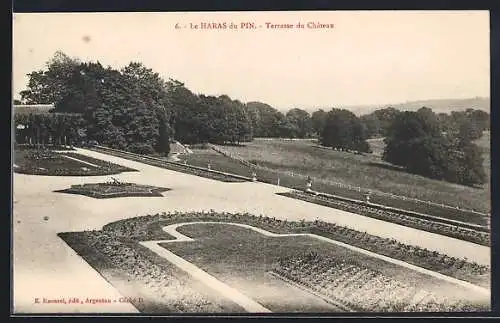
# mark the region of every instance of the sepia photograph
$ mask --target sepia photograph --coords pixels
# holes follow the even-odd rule
[[[483,313],[491,311],[490,15],[488,11],[317,11],[12,13],[12,121],[11,314],[236,315],[268,314],[415,313]]]

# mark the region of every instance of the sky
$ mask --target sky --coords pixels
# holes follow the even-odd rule
[[[45,68],[45,64],[58,50],[84,61],[100,61],[102,65],[120,68],[132,61],[138,61],[157,72],[166,79],[171,78],[183,81],[191,91],[208,95],[226,94],[243,102],[261,101],[280,109],[394,103],[418,100],[480,97],[490,97],[489,15],[487,11],[301,11],[294,12],[108,13],[45,13],[13,14],[13,94],[15,99],[28,83],[27,73]],[[202,23],[226,24],[227,29],[201,29]],[[242,28],[241,23],[255,23],[255,28]],[[270,28],[270,26],[288,24],[294,28]],[[313,24],[333,26],[333,28],[311,28]],[[237,28],[228,28],[232,22]]]

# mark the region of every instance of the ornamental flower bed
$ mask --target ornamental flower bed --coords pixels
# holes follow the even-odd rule
[[[311,222],[301,221],[297,222],[283,221],[273,218],[236,213],[218,213],[212,212],[165,213],[126,219],[107,224],[100,230],[61,233],[57,234],[108,280],[128,278],[130,283],[139,286],[135,291],[146,301],[138,307],[141,312],[229,312],[242,310],[221,303],[221,299],[215,300],[211,292],[203,293],[184,279],[186,275],[175,270],[171,263],[138,243],[143,241],[175,239],[162,230],[162,226],[182,222],[202,221],[219,222],[232,222],[246,224],[276,233],[314,233],[369,249],[373,246],[386,251],[402,250],[400,253],[393,253],[393,257],[458,278],[485,285],[489,284],[489,268],[416,247],[400,244],[396,241],[369,235],[365,233],[319,221]],[[342,256],[343,261],[332,255],[323,258],[314,253],[297,253],[290,251],[290,257],[279,254],[274,267],[267,268],[272,274],[328,299],[333,299],[333,304],[345,309],[359,311],[447,311],[479,311],[488,304],[468,304],[454,300],[436,299],[434,294],[418,288],[418,280],[398,281],[406,277],[404,271],[392,277],[390,268],[381,269],[385,274],[372,264],[370,268],[364,266],[366,259],[357,257],[356,253]]]
[[[165,188],[152,186],[118,182],[116,180],[112,182],[87,184],[79,185],[72,185],[71,188],[62,190],[55,192],[74,194],[83,195],[94,198],[106,198],[129,197],[163,197],[161,193],[170,190],[169,188]]]
[[[275,275],[286,279],[315,292],[337,304],[356,312],[455,312],[486,311],[487,309],[484,305],[457,299],[444,299],[434,293],[387,276],[378,271],[352,261],[338,260],[321,256],[313,252],[308,254],[292,257],[281,258],[276,267],[272,271]]]
[[[475,243],[486,246],[490,246],[490,234],[485,232],[450,224],[415,217],[378,208],[340,200],[319,195],[308,194],[300,191],[286,192],[277,194],[297,199],[350,212],[414,228],[455,238]]]
[[[219,213],[211,212],[171,213],[166,213],[144,216],[122,220],[105,225],[103,231],[116,236],[139,241],[165,239],[166,234],[161,230],[163,226],[179,222],[204,221],[235,222],[255,226],[274,233],[311,233],[323,236],[367,250],[412,264],[433,271],[482,286],[489,287],[490,283],[490,267],[463,259],[451,257],[441,253],[416,246],[403,244],[393,239],[382,238],[332,223],[320,221],[289,221],[243,213]]]
[[[92,158],[75,153],[61,153],[45,149],[38,150],[16,150],[14,155],[16,167],[14,169],[15,172],[25,174],[34,175],[57,176],[97,176],[110,175],[136,170],[126,167]],[[72,157],[67,158],[63,156]]]

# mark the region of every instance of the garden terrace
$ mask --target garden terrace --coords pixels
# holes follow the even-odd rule
[[[18,173],[35,175],[56,176],[94,176],[111,175],[124,172],[137,171],[130,168],[85,156],[75,153],[59,153],[51,150],[43,149],[25,149],[15,150],[14,155],[14,171]]]
[[[116,271],[122,271],[151,290],[149,301],[167,302],[169,287],[177,279],[170,262],[161,257],[155,257],[151,250],[140,244],[144,241],[159,241],[159,245],[207,272],[217,279],[237,289],[274,312],[303,312],[342,311],[342,307],[326,301],[321,297],[314,297],[306,291],[301,292],[286,282],[270,274],[283,264],[283,259],[296,258],[314,251],[330,259],[345,263],[351,261],[374,272],[378,270],[385,277],[414,286],[419,286],[434,296],[453,295],[463,300],[475,299],[476,292],[413,269],[339,245],[329,243],[307,236],[265,236],[258,232],[223,222],[244,224],[279,234],[298,233],[310,233],[339,241],[410,263],[489,288],[489,268],[461,259],[457,259],[416,247],[404,245],[388,239],[384,239],[325,222],[292,222],[243,214],[193,212],[189,213],[159,214],[122,220],[105,225],[100,231],[63,233],[59,235],[100,273],[110,270],[107,266],[111,266]],[[162,228],[178,223],[186,223],[176,229],[179,233],[191,237],[192,241],[177,242],[173,236],[165,232]],[[479,310],[489,304],[489,300],[481,295],[479,305],[475,304],[473,310]],[[197,302],[187,296],[188,309]],[[372,284],[374,294],[383,286]],[[283,272],[279,274],[292,280],[290,275]],[[390,294],[381,294],[380,299],[386,299]],[[232,310],[242,311],[233,305]],[[292,294],[296,296],[293,300],[288,297]],[[333,273],[332,278],[341,275]],[[440,308],[448,306],[440,303]],[[418,306],[411,310],[421,310]],[[172,308],[165,305],[166,311]],[[200,221],[209,223],[191,223]],[[139,295],[147,299],[148,295]],[[152,311],[150,307],[144,312]],[[314,277],[312,270],[310,277]]]
[[[323,194],[317,194],[297,191],[276,194],[297,199],[320,205],[325,206],[382,220],[422,230],[452,237],[486,246],[490,246],[490,238],[489,229],[481,226],[473,225],[440,218],[433,217],[422,214],[418,214],[410,212],[406,212],[360,201],[352,200],[334,196],[330,196]]]
[[[91,148],[91,150],[134,161],[143,163],[149,165],[180,172],[193,175],[224,182],[243,182],[251,179],[245,177],[204,168],[188,165],[181,163],[164,160],[159,158],[136,154],[124,151],[99,146]]]
[[[133,183],[125,183],[114,180],[114,181],[103,183],[94,183],[79,185],[72,185],[71,188],[56,191],[56,192],[73,194],[82,195],[94,198],[107,198],[130,197],[163,197],[162,193],[171,189],[145,185],[141,185]]]

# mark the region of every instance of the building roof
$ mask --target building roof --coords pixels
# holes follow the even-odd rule
[[[53,109],[56,107],[52,104],[35,104],[33,105],[13,105],[13,113],[17,114],[32,113],[46,113],[51,112],[49,111]]]

